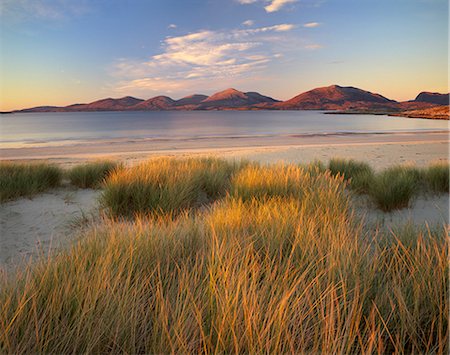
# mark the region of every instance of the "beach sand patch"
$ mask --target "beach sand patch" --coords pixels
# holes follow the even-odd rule
[[[65,189],[61,188],[37,195],[31,199],[24,198],[0,204],[0,268],[14,265],[24,260],[42,253],[46,255],[49,251],[65,246],[73,239],[83,220],[89,219],[98,214],[98,202],[99,190],[83,189]]]

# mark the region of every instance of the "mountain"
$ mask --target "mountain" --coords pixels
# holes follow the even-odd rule
[[[100,100],[87,104],[77,104],[68,106],[65,108],[69,111],[118,111],[125,110],[143,101],[142,99],[138,99],[130,96],[127,96],[122,98],[117,99],[109,98]]]
[[[397,102],[380,95],[376,94],[353,87],[344,87],[336,85],[332,86],[317,88],[298,95],[289,100],[272,105],[277,109],[306,110],[345,110],[377,109],[395,107]]]
[[[55,106],[37,106],[39,107],[36,107],[20,110],[14,112],[17,112],[56,112],[60,110],[62,108]]]
[[[117,99],[109,98],[98,100],[90,103],[84,104],[74,104],[67,106],[63,107],[49,106],[43,106],[37,107],[21,110],[18,112],[68,112],[91,111],[122,111],[127,110],[131,107],[144,101],[144,100],[136,98],[129,96]]]
[[[418,95],[415,100],[400,102],[395,101],[378,94],[352,87],[333,85],[332,86],[317,88],[300,94],[286,101],[282,102],[255,92],[244,92],[231,88],[216,93],[210,96],[195,94],[175,100],[167,96],[157,96],[144,101],[140,99],[129,96],[117,99],[109,98],[85,104],[76,104],[63,107],[42,106],[13,112],[63,112],[86,111],[149,111],[172,110],[284,110],[331,110],[344,112],[348,111],[354,113],[390,113],[415,110],[422,110],[448,103],[449,94],[443,94],[423,92]]]
[[[436,104],[431,103],[412,100],[413,101],[408,101],[400,102],[398,103],[398,107],[400,111],[419,110],[427,109],[429,108],[436,107]]]
[[[445,94],[426,92],[421,92],[415,99],[414,101],[419,102],[423,102],[440,105],[449,105],[449,94]]]
[[[267,103],[274,103],[279,102],[271,97],[264,96],[256,92],[247,92],[245,93],[235,89],[230,88],[223,91],[214,94],[204,100],[199,104],[198,109],[211,109],[234,108],[238,108],[247,107],[258,104]]]
[[[142,110],[148,111],[157,110],[155,111],[162,110],[167,110],[171,109],[174,105],[176,101],[169,97],[165,96],[158,96],[154,97],[139,103],[129,108],[129,110],[143,111]]]
[[[187,96],[182,98],[178,100],[176,100],[175,105],[177,106],[196,105],[200,104],[203,101],[209,97],[207,95],[195,94],[193,95]]]

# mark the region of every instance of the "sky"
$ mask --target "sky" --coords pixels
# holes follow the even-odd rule
[[[0,110],[4,111],[42,105],[64,105],[87,102],[108,97],[134,96],[145,99],[159,95],[168,95],[175,99],[195,93],[208,95],[230,87],[243,91],[256,91],[278,99],[285,100],[310,89],[334,84],[359,87],[400,101],[413,99],[420,91],[448,92],[448,0],[127,0],[0,0]]]

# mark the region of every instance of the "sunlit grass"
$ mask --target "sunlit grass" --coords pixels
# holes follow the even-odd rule
[[[449,350],[449,293],[448,235],[444,227],[421,229],[410,225],[387,232],[366,229],[353,213],[345,179],[319,167],[310,168],[291,165],[261,166],[254,164],[236,164],[214,159],[193,160],[156,159],[131,168],[115,170],[106,180],[103,202],[113,216],[134,216],[134,219],[105,219],[103,223],[85,233],[74,246],[0,280],[0,353],[307,353],[430,353],[447,354]],[[376,189],[388,191],[395,196],[393,202],[384,194],[379,197],[383,204],[398,206],[398,188],[411,180],[414,185],[423,180],[422,174],[409,167],[394,167],[375,175]]]
[[[24,163],[0,162],[0,202],[2,202],[24,196],[30,197],[47,189],[59,186],[62,176],[62,170],[55,166],[46,163],[26,164]]]
[[[337,188],[345,188],[344,184],[338,183],[343,181],[341,177],[333,177],[327,172],[322,173],[317,169],[309,169],[293,165],[286,165],[282,164],[266,167],[255,164],[250,164],[243,168],[233,176],[231,184],[231,195],[240,198],[245,201],[253,198],[260,199],[264,199],[272,197],[295,197],[300,200],[305,199],[311,199],[312,192]]]
[[[121,164],[111,161],[97,161],[75,166],[66,173],[71,183],[72,184],[80,188],[99,188],[103,182],[105,178],[109,176],[110,173],[121,166]]]
[[[231,174],[239,165],[234,163],[228,163],[222,160],[214,159],[189,159],[185,160],[169,159],[155,159],[130,168],[120,169],[112,173],[105,183],[102,198],[103,206],[114,216],[132,216],[136,214],[157,213],[178,213],[186,209],[218,197],[226,193],[229,186]]]
[[[286,353],[393,352],[448,353],[448,259],[445,231],[426,233],[415,230],[400,231],[391,235],[364,235],[347,210],[331,208],[318,211],[294,198],[275,198],[252,200],[227,199],[214,205],[211,210],[192,216],[181,214],[178,219],[138,219],[131,223],[108,222],[102,227],[92,231],[80,242],[68,251],[41,262],[17,275],[13,281],[0,283],[0,350],[6,353],[64,353],[107,352],[146,353]],[[329,197],[341,199],[340,193],[323,192]]]

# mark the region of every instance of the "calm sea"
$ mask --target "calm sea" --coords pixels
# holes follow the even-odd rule
[[[348,133],[372,133],[430,131],[449,131],[449,121],[402,118],[379,115],[329,115],[319,111],[189,111],[185,112],[162,111],[160,112],[87,112],[65,113],[28,113],[0,115],[0,143],[3,148],[11,147],[61,145],[73,144],[93,140],[111,140],[168,139],[172,140],[193,138],[258,136],[331,134]]]

